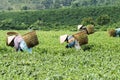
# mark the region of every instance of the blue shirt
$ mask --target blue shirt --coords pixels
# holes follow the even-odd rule
[[[78,41],[76,40],[75,40],[73,36],[68,36],[68,41],[69,43],[67,44],[67,48],[70,48],[75,47],[76,49],[80,49],[80,46]],[[73,39],[70,43],[69,41],[71,39],[73,38],[74,40]]]
[[[120,28],[115,29],[116,31],[116,36],[119,37],[120,37]]]
[[[24,51],[28,51],[26,52],[32,53],[32,48],[28,48],[26,43],[23,39],[20,43],[20,48]]]

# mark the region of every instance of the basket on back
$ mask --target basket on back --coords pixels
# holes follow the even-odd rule
[[[9,46],[13,47],[14,45],[14,41],[13,40],[9,43],[8,44],[9,39],[8,41],[9,38],[7,37],[16,36],[19,34],[16,32],[7,32],[6,41],[6,45]]]
[[[76,40],[80,42],[78,43],[81,45],[83,45],[88,43],[88,37],[86,31],[82,30],[84,31],[81,31],[73,35]]]
[[[29,48],[33,47],[39,44],[37,34],[36,36],[36,31],[32,31],[27,33],[22,36],[28,47]]]
[[[116,30],[114,29],[110,29],[112,30],[108,30],[108,33],[110,37],[115,37],[116,35]]]
[[[87,25],[87,28],[86,26],[88,33],[89,34],[95,33],[94,32],[94,25]]]

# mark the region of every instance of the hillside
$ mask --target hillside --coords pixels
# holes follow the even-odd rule
[[[88,6],[86,7],[91,6],[111,6],[118,5],[120,4],[120,0],[0,0],[0,10],[34,10],[49,9],[54,9],[63,8],[70,7],[68,8],[75,7],[79,7]]]
[[[87,45],[83,45],[81,50],[77,50],[73,48],[67,49],[66,50],[65,45],[68,43],[60,44],[59,41],[59,36],[63,34],[72,34],[76,32],[73,32],[64,30],[60,31],[37,31],[38,39],[40,43],[40,44],[33,48],[32,50],[32,54],[30,54],[26,52],[15,52],[14,48],[13,48],[6,46],[5,41],[6,37],[5,34],[9,31],[6,31],[0,30],[0,34],[1,34],[0,38],[1,42],[0,46],[0,79],[5,80],[120,80],[120,75],[119,77],[120,71],[120,46],[119,41],[120,43],[120,38],[109,37],[107,33],[107,32],[100,31],[102,32],[96,32],[93,34],[89,35],[89,42]],[[21,34],[23,34],[29,31],[23,30],[25,31],[23,31],[19,31],[15,30]]]
[[[75,8],[57,9],[47,10],[25,11],[16,11],[0,12],[0,29],[27,29],[31,27],[37,29],[47,30],[54,29],[71,29],[69,28],[73,29],[73,26],[75,26],[79,24],[83,24],[85,25],[89,24],[93,24],[97,26],[104,26],[104,25],[111,26],[111,24],[118,23],[118,25],[113,26],[116,27],[119,25],[120,17],[119,12],[120,14],[120,7],[116,7],[112,6],[113,7],[99,7],[79,8]],[[102,27],[98,27],[100,28]]]

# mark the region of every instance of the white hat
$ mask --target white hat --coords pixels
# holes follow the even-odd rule
[[[68,35],[66,34],[61,36],[60,37],[60,43],[63,43],[66,39]]]
[[[10,44],[15,37],[15,35],[11,36],[9,36],[8,39],[8,46]]]
[[[77,29],[78,27],[78,31],[83,25],[78,25]]]

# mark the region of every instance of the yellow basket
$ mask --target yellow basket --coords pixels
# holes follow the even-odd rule
[[[29,48],[33,47],[39,44],[37,34],[36,36],[36,31],[32,31],[30,32],[29,32],[25,34],[22,36],[24,40]]]
[[[83,30],[73,35],[76,40],[80,42],[78,43],[81,45],[83,45],[88,43],[88,37],[86,33],[87,32]]]

